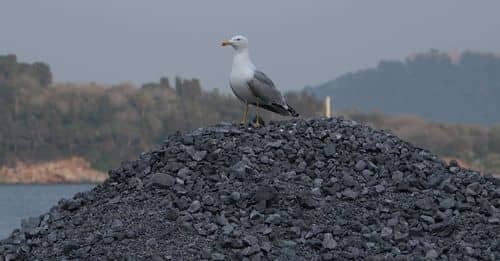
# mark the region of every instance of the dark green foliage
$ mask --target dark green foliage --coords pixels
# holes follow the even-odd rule
[[[10,82],[22,79],[23,77],[27,77],[33,80],[41,87],[47,87],[51,84],[52,80],[52,76],[50,68],[46,63],[36,62],[32,64],[22,63],[18,63],[16,55],[7,55],[5,56],[0,56],[0,82]]]
[[[432,51],[409,58],[405,62],[393,61],[383,61],[375,68],[360,71],[341,76],[334,80],[308,90],[318,97],[332,96],[334,109],[339,110],[349,110],[355,108],[365,111],[378,111],[390,114],[413,114],[434,120],[461,123],[482,123],[491,124],[500,122],[500,61],[500,57],[490,54],[484,54],[469,52],[463,53],[459,61],[454,61],[447,55],[432,49]]]
[[[489,134],[489,148],[494,152],[500,154],[500,126],[493,128],[492,129]]]
[[[10,80],[13,76],[17,74],[17,57],[14,55],[8,55],[4,56],[0,56],[0,80],[2,81],[6,81]]]
[[[181,79],[178,77],[176,77],[176,83],[175,87],[177,95],[182,98],[189,99],[197,100],[202,94],[202,91],[200,83],[198,79]]]
[[[165,77],[161,77],[159,83],[155,82],[151,82],[143,84],[142,87],[143,88],[163,88],[170,89],[172,88],[169,82],[169,79]]]

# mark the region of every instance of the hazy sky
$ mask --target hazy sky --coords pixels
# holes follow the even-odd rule
[[[0,54],[14,53],[23,61],[43,61],[50,64],[56,81],[115,83],[126,81],[140,83],[159,79],[162,75],[200,78],[204,87],[227,88],[233,50],[220,47],[221,40],[238,33],[248,36],[254,63],[284,89],[295,89],[329,80],[343,73],[376,65],[380,59],[404,59],[409,53],[424,51],[434,48],[446,51],[455,49],[500,52],[500,1],[434,0],[407,1],[403,0],[353,1],[294,1],[290,0],[274,1],[191,1],[83,0],[5,1],[0,4]]]

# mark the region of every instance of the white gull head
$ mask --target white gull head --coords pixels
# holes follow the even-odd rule
[[[226,46],[229,45],[233,47],[236,51],[240,51],[244,50],[248,48],[248,40],[245,36],[239,35],[235,35],[237,36],[233,36],[231,39],[223,41],[222,46]]]

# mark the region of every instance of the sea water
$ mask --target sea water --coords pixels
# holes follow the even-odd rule
[[[6,238],[15,228],[19,228],[22,219],[43,214],[49,211],[52,206],[56,205],[59,200],[63,198],[71,198],[75,193],[85,191],[92,189],[96,185],[88,184],[59,184],[57,185],[0,185],[0,240]]]

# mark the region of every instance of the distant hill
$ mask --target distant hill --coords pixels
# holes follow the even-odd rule
[[[377,111],[389,114],[415,114],[432,120],[462,123],[468,123],[491,124],[500,122],[500,59],[499,55],[470,52],[447,54],[434,50],[426,53],[411,55],[404,62],[398,61],[381,61],[377,67],[346,74],[316,87],[309,87],[305,89],[317,97],[323,98],[328,95],[332,96],[334,110],[342,110],[359,109],[365,111]]]

